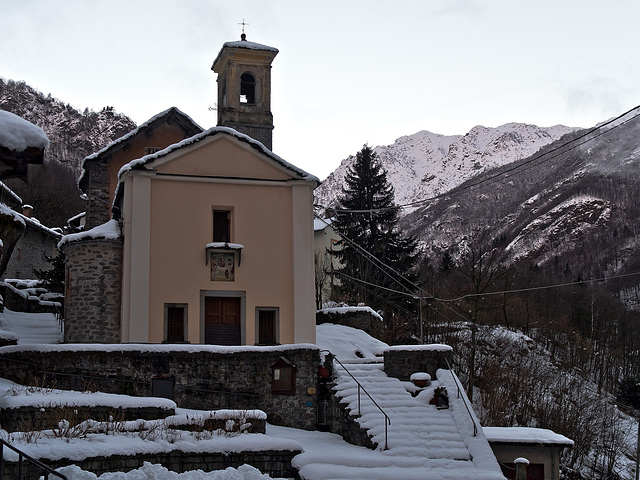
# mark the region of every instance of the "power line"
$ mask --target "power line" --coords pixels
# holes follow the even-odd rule
[[[519,289],[497,291],[481,293],[474,293],[466,294],[456,298],[449,299],[433,298],[433,300],[444,302],[454,302],[473,297],[478,297],[518,293],[564,287],[584,284],[588,284],[629,277],[640,275],[640,272],[632,272],[632,273],[616,275],[607,277],[603,277],[594,279],[582,280],[572,282],[534,287],[530,287]]]

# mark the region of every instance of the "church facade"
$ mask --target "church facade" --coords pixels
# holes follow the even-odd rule
[[[262,345],[315,342],[314,263],[312,193],[319,180],[271,152],[270,71],[276,49],[244,40],[225,43],[211,68],[218,74],[218,126],[204,131],[178,109],[168,109],[101,151],[85,159],[80,185],[89,198],[88,231],[65,237],[60,246],[67,255],[67,282],[65,342],[115,342],[188,343],[230,345]],[[96,254],[86,255],[87,248],[102,250],[102,263]],[[109,205],[111,219],[105,217],[105,203]]]

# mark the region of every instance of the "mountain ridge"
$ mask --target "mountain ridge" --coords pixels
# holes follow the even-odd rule
[[[445,193],[469,178],[488,170],[531,155],[547,144],[579,129],[560,125],[544,128],[528,124],[511,122],[497,127],[476,126],[464,135],[443,135],[423,130],[411,135],[399,137],[393,144],[385,146],[376,146],[374,149],[387,173],[389,181],[394,185],[396,205],[407,205]],[[335,206],[348,168],[356,157],[350,156],[343,160],[340,165],[315,191],[316,203],[325,207]]]

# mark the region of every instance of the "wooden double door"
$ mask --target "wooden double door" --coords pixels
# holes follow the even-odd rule
[[[205,297],[204,343],[209,344],[235,346],[242,344],[241,327],[241,297]]]

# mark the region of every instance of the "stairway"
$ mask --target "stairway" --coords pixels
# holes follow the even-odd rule
[[[335,396],[367,431],[377,445],[377,450],[373,451],[349,445],[320,455],[316,452],[307,451],[295,458],[302,479],[311,480],[364,479],[370,480],[425,479],[459,480],[463,479],[496,480],[504,478],[489,446],[481,431],[474,437],[473,421],[457,392],[457,388],[450,371],[441,369],[436,380],[415,397],[408,391],[417,389],[410,383],[386,376],[381,363],[355,364],[345,365],[390,418],[391,423],[388,427],[388,450],[384,450],[385,442],[385,417],[363,391],[360,396],[360,414],[358,410],[358,386],[340,365],[335,365]],[[436,386],[445,386],[449,392],[450,408],[440,410],[429,404]]]

